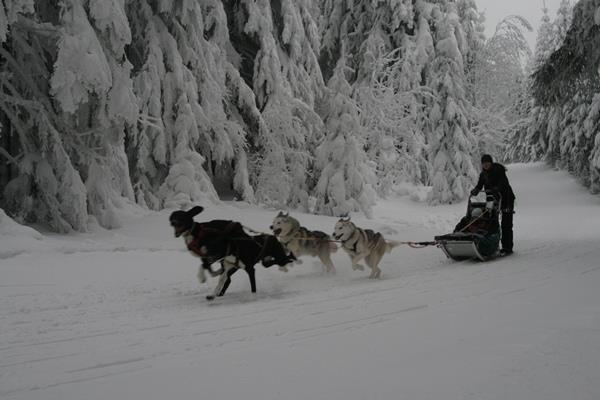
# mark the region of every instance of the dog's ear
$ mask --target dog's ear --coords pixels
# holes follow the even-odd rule
[[[169,219],[170,222],[177,221],[179,222],[184,221],[187,219],[187,213],[184,211],[179,210],[171,213]]]
[[[188,214],[192,217],[201,213],[204,209],[204,208],[200,206],[196,206],[194,207],[188,211]]]
[[[351,218],[348,214],[345,214],[341,216],[339,221],[344,222],[349,222]]]

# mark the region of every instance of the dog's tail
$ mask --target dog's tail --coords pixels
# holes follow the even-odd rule
[[[390,253],[394,248],[399,246],[403,244],[402,242],[394,241],[389,241],[389,240],[385,242],[385,249],[386,253]]]

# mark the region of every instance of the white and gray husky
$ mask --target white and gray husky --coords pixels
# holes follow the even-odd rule
[[[381,270],[378,266],[384,254],[389,252],[401,243],[390,241],[386,241],[382,234],[369,229],[362,229],[358,227],[348,218],[341,218],[336,224],[334,230],[334,238],[342,243],[342,248],[347,252],[351,259],[353,270],[364,270],[364,267],[358,263],[364,259],[367,265],[371,268],[370,279],[380,278]]]
[[[337,251],[337,246],[331,240],[330,236],[321,231],[313,231],[301,226],[299,221],[292,217],[287,213],[279,212],[274,219],[270,228],[287,250],[297,257],[308,255],[314,257],[318,257],[323,264],[325,273],[335,273],[335,267],[331,260],[331,254]]]

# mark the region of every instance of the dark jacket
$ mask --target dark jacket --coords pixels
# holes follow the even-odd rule
[[[498,163],[493,163],[491,168],[488,170],[483,170],[481,173],[477,184],[473,191],[477,193],[483,189],[488,190],[497,191],[502,197],[502,210],[512,210],[514,206],[515,195],[509,183],[506,173],[506,168],[502,165]]]

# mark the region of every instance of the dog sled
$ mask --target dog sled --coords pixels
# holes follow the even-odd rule
[[[501,233],[499,221],[501,206],[501,199],[499,195],[491,192],[486,192],[486,199],[484,202],[476,200],[473,196],[469,197],[467,209],[467,213],[458,224],[452,233],[435,237],[435,244],[442,249],[448,258],[458,261],[472,259],[478,259],[482,261],[486,261],[497,257],[499,253],[499,245],[501,238]]]

